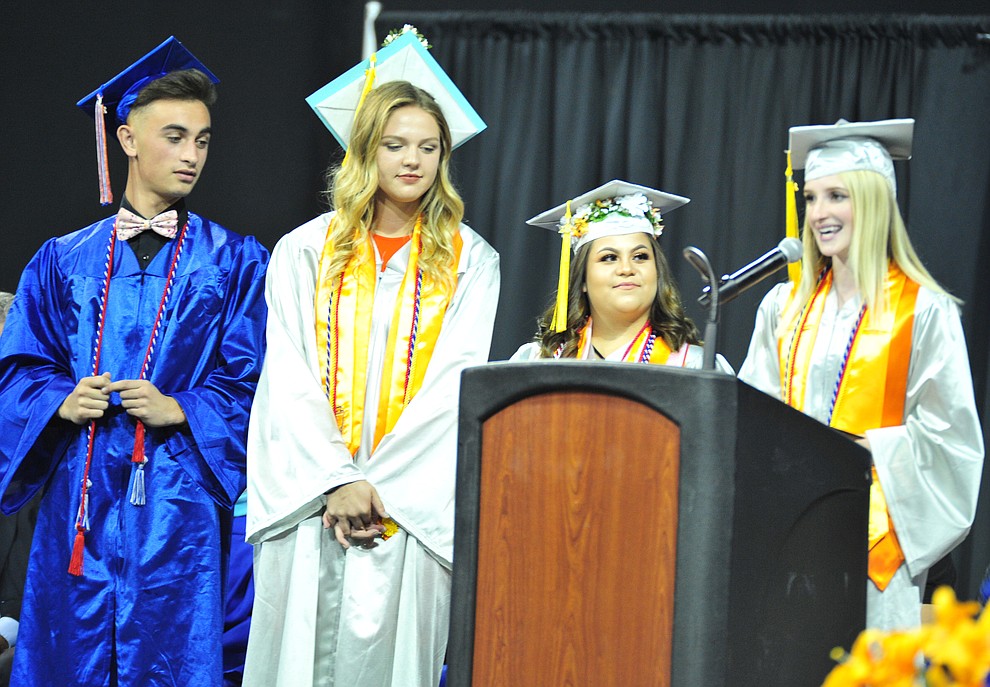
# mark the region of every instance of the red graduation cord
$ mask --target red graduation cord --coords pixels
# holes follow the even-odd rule
[[[96,424],[95,419],[89,424],[87,452],[81,491],[81,501],[76,520],[76,533],[68,573],[80,577],[83,573],[84,537],[89,528],[88,517],[89,476],[95,444]],[[172,286],[188,225],[188,220],[177,237],[177,245],[171,261],[165,285],[142,366],[139,379],[145,379],[160,327],[162,317]],[[108,247],[103,288],[94,353],[93,376],[98,376],[113,266],[117,233],[115,221]],[[138,419],[135,435],[135,444],[132,456],[132,463],[138,463],[131,503],[135,505],[144,505],[144,491],[143,468],[147,460],[144,453],[144,424]]]

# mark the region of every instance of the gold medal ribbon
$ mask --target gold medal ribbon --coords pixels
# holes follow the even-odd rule
[[[860,435],[871,429],[903,424],[907,381],[913,334],[913,321],[919,285],[911,280],[896,266],[890,265],[886,286],[890,307],[881,321],[876,321],[868,310],[854,338],[840,379],[830,424],[837,429]],[[824,277],[793,328],[786,334],[787,346],[781,341],[782,398],[793,407],[803,411],[808,369],[832,276],[830,271]],[[881,486],[874,468],[870,502],[869,576],[882,592],[904,559],[894,531]]]

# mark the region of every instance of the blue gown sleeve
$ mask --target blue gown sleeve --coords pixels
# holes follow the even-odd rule
[[[217,364],[206,376],[203,382],[189,389],[170,394],[181,406],[188,421],[168,438],[169,451],[222,508],[231,508],[246,485],[246,439],[249,414],[265,351],[264,333],[267,313],[264,297],[264,286],[268,255],[266,249],[253,238],[246,237],[231,268],[222,314],[219,320],[220,338],[216,354]]]
[[[52,239],[43,246],[24,270],[0,340],[0,496],[0,506],[5,513],[12,513],[28,501],[42,486],[63,457],[68,444],[80,428],[57,417],[57,409],[77,385],[72,369],[71,354],[65,334],[62,283],[58,264],[56,239]]]

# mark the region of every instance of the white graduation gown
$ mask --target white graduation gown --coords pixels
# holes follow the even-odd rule
[[[463,248],[458,269],[458,282],[422,387],[370,457],[384,352],[393,310],[410,251],[409,243],[392,257],[376,285],[362,443],[354,460],[346,448],[321,387],[319,368],[325,357],[316,349],[314,299],[321,252],[332,212],[313,219],[281,239],[273,252],[265,287],[269,308],[266,357],[252,411],[248,442],[248,540],[255,545],[256,594],[244,684],[271,687],[418,685],[436,687],[446,645],[453,538],[457,405],[461,369],[487,362],[499,289],[498,254],[471,228],[460,226]],[[389,515],[402,527],[398,534],[374,548],[351,547],[346,554],[320,520],[328,489],[365,479],[376,488]]]
[[[974,519],[982,471],[984,448],[975,403],[967,351],[957,306],[946,296],[921,287],[916,302],[904,424],[866,431],[873,458],[897,535],[906,560],[883,593],[867,580],[867,627],[881,629],[910,628],[920,623],[920,605],[929,568],[964,539]],[[827,297],[808,375],[804,412],[822,422],[826,420],[842,358],[863,301],[853,297],[840,310],[834,289]],[[769,292],[760,305],[749,349],[738,378],[779,399],[781,394],[776,330],[791,287],[782,283]]]

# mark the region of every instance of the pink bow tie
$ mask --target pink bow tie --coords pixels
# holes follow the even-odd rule
[[[162,236],[170,239],[175,237],[177,232],[178,214],[174,209],[158,214],[154,218],[147,220],[122,207],[118,213],[115,227],[118,239],[126,241],[144,231],[150,229]]]

